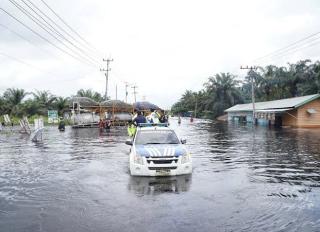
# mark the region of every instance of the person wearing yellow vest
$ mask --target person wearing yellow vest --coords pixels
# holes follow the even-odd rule
[[[129,137],[134,137],[134,136],[136,132],[136,126],[130,121],[128,125],[128,128],[127,129]]]

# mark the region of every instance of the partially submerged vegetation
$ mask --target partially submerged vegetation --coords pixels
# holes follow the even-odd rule
[[[178,102],[173,105],[172,109],[172,113],[177,114],[184,114],[190,111],[197,111],[197,117],[215,118],[224,114],[224,110],[236,104],[243,103],[247,103],[251,102],[251,83],[248,75],[243,81],[238,80],[236,75],[228,73],[221,73],[210,77],[206,83],[204,83],[204,88],[197,93],[187,89]],[[320,92],[320,62],[317,61],[313,63],[309,60],[304,60],[293,64],[289,64],[285,67],[279,67],[272,65],[264,67],[259,67],[254,78],[256,101],[266,101],[301,96],[318,93]]]
[[[0,115],[8,114],[14,118],[21,118],[22,116],[26,116],[30,117],[35,116],[47,116],[47,110],[57,110],[60,116],[62,116],[64,111],[68,110],[69,102],[70,97],[65,97],[57,96],[52,94],[48,91],[42,91],[28,92],[23,89],[9,88],[0,96]],[[92,90],[91,89],[87,90],[80,89],[74,96],[84,97],[88,97],[96,101],[100,102],[105,99],[99,93]]]

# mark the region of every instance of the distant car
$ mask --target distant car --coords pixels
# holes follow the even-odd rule
[[[136,134],[132,140],[127,140],[125,144],[132,145],[129,158],[129,166],[131,175],[136,176],[170,176],[188,174],[192,174],[192,162],[190,153],[186,150],[185,146],[186,140],[179,140],[175,132],[166,125],[161,124],[151,125],[146,124],[138,126]]]

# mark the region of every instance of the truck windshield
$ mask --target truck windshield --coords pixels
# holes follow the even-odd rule
[[[161,130],[163,131],[160,130],[156,131],[138,131],[136,137],[135,144],[139,145],[154,144],[179,144],[180,142],[176,135],[174,131],[166,130],[167,131]]]

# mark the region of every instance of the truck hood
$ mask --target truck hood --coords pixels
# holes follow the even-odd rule
[[[187,152],[185,148],[180,144],[159,144],[155,145],[136,145],[135,147],[136,153],[142,156],[149,157],[157,157],[174,156],[179,157],[177,156],[185,155]]]

